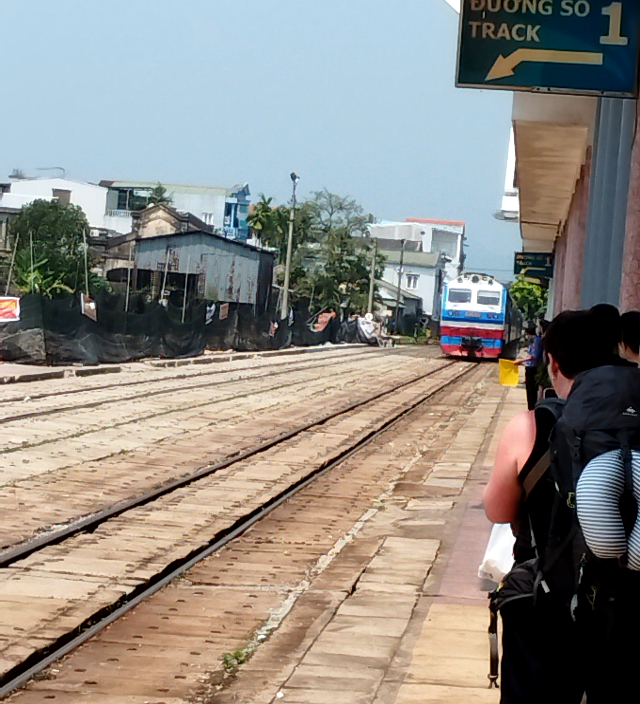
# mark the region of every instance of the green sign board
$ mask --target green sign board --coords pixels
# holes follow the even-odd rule
[[[493,0],[463,0],[460,25],[457,83],[461,87],[471,87],[549,91],[617,96],[636,96],[638,80],[637,72],[640,38],[640,0]]]
[[[553,273],[554,255],[550,253],[515,252],[514,273],[539,278],[553,278]]]

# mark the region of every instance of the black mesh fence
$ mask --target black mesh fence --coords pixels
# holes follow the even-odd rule
[[[198,300],[189,301],[183,314],[181,300],[170,298],[166,307],[156,302],[148,302],[141,296],[131,297],[128,313],[124,309],[124,296],[104,292],[96,300],[97,321],[82,314],[78,294],[52,299],[33,294],[21,298],[21,318],[19,322],[0,325],[0,360],[26,363],[59,365],[74,363],[90,364],[117,363],[150,357],[173,358],[197,356],[207,350],[236,350],[257,351],[279,349],[291,345],[304,346],[353,341],[371,342],[361,338],[356,321],[340,322],[334,317],[322,332],[310,328],[308,311],[300,304],[294,312],[292,325],[278,320],[274,310],[258,313],[253,306],[242,304],[213,304]]]

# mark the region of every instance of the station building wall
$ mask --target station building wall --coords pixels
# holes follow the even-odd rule
[[[553,316],[564,310],[578,309],[580,305],[583,266],[586,236],[586,229],[589,200],[589,189],[591,174],[591,149],[588,154],[575,190],[566,222],[560,237],[556,241],[555,247],[554,288],[554,295]]]
[[[626,236],[623,261],[620,302],[620,308],[622,312],[633,310],[640,310],[640,142],[638,137],[640,128],[640,107],[636,119],[636,127],[632,157],[631,176],[626,228]]]

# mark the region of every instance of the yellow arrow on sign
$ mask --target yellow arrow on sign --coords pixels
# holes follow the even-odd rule
[[[499,56],[493,65],[485,80],[490,81],[513,75],[515,67],[524,62],[536,62],[595,65],[602,65],[604,60],[604,53],[574,51],[535,49],[520,48],[507,56]]]

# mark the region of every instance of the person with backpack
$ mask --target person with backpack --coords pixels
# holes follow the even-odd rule
[[[506,576],[501,588],[492,596],[493,608],[500,611],[503,625],[503,651],[501,667],[501,704],[580,704],[585,690],[585,678],[577,627],[564,603],[550,594],[533,595],[540,553],[545,550],[556,492],[549,476],[549,437],[562,411],[563,400],[551,399],[539,403],[536,409],[519,414],[508,423],[500,437],[493,469],[482,498],[489,520],[498,523],[511,523],[516,537],[514,552],[516,567]],[[570,311],[561,314],[552,321],[544,338],[551,380],[559,399],[566,399],[577,375],[589,368],[595,361],[590,344],[593,333],[589,313],[585,311]]]
[[[595,348],[609,354],[606,364],[592,363],[592,368],[576,378],[550,440],[552,455],[550,475],[556,490],[545,549],[540,554],[537,580],[542,587],[564,604],[575,622],[581,647],[588,704],[634,701],[640,699],[634,675],[640,655],[640,528],[640,372],[637,365],[611,353],[610,342],[604,337]],[[610,336],[616,335],[614,350],[617,354],[625,323],[608,311]],[[604,306],[598,306],[597,315],[602,316]]]

